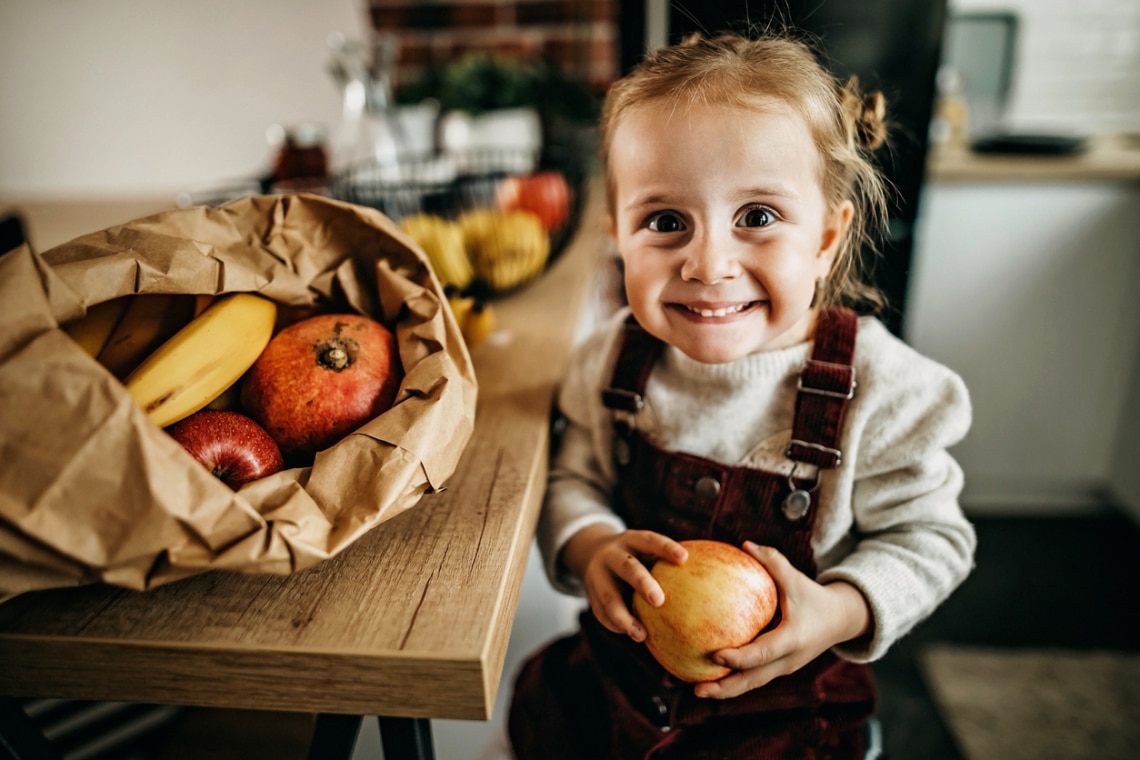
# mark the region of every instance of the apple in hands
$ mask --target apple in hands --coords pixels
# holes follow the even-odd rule
[[[679,542],[688,550],[688,557],[681,565],[659,560],[650,570],[666,596],[663,604],[656,608],[639,595],[633,595],[633,610],[647,631],[646,645],[650,652],[665,669],[679,679],[692,683],[716,680],[730,673],[731,669],[714,663],[710,656],[721,649],[740,647],[750,642],[771,622],[777,610],[778,596],[776,584],[763,565],[745,551],[726,543],[709,540],[690,540]]]
[[[283,459],[278,446],[264,429],[248,416],[232,411],[207,409],[197,412],[167,428],[168,434],[182,445],[190,454],[213,474],[235,490],[248,482],[273,474],[283,468]]]

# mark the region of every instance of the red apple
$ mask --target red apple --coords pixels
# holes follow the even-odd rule
[[[651,570],[665,594],[665,603],[655,608],[638,595],[634,596],[632,608],[648,632],[646,644],[650,652],[667,671],[683,681],[696,682],[716,680],[728,674],[730,669],[713,663],[710,655],[721,649],[743,646],[754,639],[774,618],[778,602],[777,588],[772,578],[758,561],[743,550],[722,542],[707,540],[680,541],[688,551],[687,559],[681,565],[659,560]]]
[[[265,428],[278,444],[286,458],[309,456],[337,442],[346,435],[390,408],[395,400],[403,375],[395,335],[381,323],[369,317],[356,314],[326,314],[308,318],[283,329],[273,337],[244,378],[242,388],[242,407]]]
[[[217,477],[236,490],[246,483],[275,473],[283,468],[283,457],[277,445],[265,430],[252,419],[238,412],[206,409],[195,413],[167,428],[168,434],[181,444],[190,454]]]
[[[496,192],[497,205],[502,211],[525,210],[534,213],[540,220],[545,231],[549,232],[560,228],[567,220],[570,210],[570,189],[566,179],[560,172],[553,170],[546,170],[537,173],[507,177],[500,182]]]

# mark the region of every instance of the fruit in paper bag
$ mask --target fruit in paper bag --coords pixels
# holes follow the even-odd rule
[[[474,274],[464,246],[463,230],[456,223],[431,214],[416,214],[402,219],[401,229],[416,241],[427,256],[437,277],[445,288],[450,285],[461,291],[470,284]]]
[[[554,170],[545,170],[533,174],[512,176],[502,179],[496,191],[496,201],[499,208],[505,211],[518,210],[530,211],[538,217],[546,231],[550,232],[559,228],[567,221],[570,211],[570,188],[563,174]]]
[[[464,233],[468,254],[475,272],[475,276],[494,290],[505,291],[532,280],[543,272],[550,252],[550,239],[538,217],[531,212],[518,210],[505,212],[483,209],[462,215],[459,221]]]
[[[123,380],[160,346],[193,319],[194,296],[181,294],[158,294],[144,293],[129,296],[125,310],[107,341],[96,357],[98,362],[108,369],[116,378]]]
[[[156,425],[166,427],[205,407],[241,378],[270,340],[276,316],[275,301],[253,293],[231,293],[215,298],[202,313],[193,319],[143,361],[124,381],[127,390]]]
[[[653,607],[639,595],[633,597],[633,610],[647,630],[646,644],[650,652],[666,670],[681,680],[695,682],[716,680],[728,674],[730,669],[713,663],[710,655],[721,649],[743,646],[753,640],[773,619],[778,605],[777,586],[762,564],[743,550],[722,542],[707,540],[680,541],[688,551],[688,558],[680,565],[658,560],[651,571],[665,593],[665,602],[659,607]]]
[[[121,319],[131,299],[130,297],[118,297],[89,307],[85,315],[64,325],[63,329],[90,357],[97,357],[110,338]]]
[[[308,318],[283,329],[270,341],[242,382],[242,405],[245,411],[265,428],[277,443],[287,460],[295,456],[307,456],[330,446],[392,406],[403,378],[396,338],[383,324],[366,316],[354,314],[329,314]]]
[[[252,419],[242,414],[232,411],[202,410],[191,415],[168,428],[167,433],[184,447],[189,453],[215,476],[236,490],[246,483],[272,474],[283,469],[283,458],[277,445],[265,430]]]

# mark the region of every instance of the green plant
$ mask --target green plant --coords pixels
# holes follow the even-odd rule
[[[574,121],[591,121],[596,119],[599,109],[598,99],[559,68],[543,62],[533,62],[479,51],[475,51],[428,73],[421,79],[401,87],[395,95],[399,103],[416,103],[428,98],[435,98],[443,111],[462,111],[475,115],[491,110],[532,106],[541,112]]]

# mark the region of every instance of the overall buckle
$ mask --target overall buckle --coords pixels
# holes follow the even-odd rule
[[[798,379],[797,389],[809,393],[840,399],[852,399],[857,385],[854,366],[811,359],[807,359],[804,364]],[[818,372],[811,371],[818,368]]]

